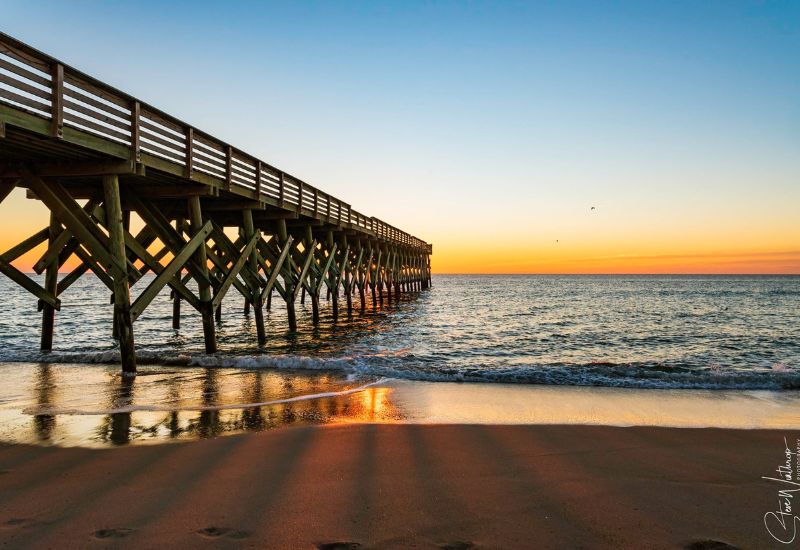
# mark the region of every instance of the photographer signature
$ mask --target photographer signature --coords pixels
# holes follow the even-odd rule
[[[773,539],[784,544],[791,544],[796,538],[800,521],[800,517],[794,514],[792,505],[795,492],[800,491],[800,483],[794,474],[793,457],[795,462],[799,452],[791,450],[785,437],[784,439],[785,451],[785,462],[777,466],[775,477],[762,476],[763,479],[777,483],[779,487],[777,491],[777,510],[768,512],[764,516],[764,524],[767,531]],[[800,439],[797,443],[800,449]]]

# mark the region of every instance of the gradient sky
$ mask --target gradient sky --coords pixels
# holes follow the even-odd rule
[[[800,2],[671,1],[667,2],[253,2],[51,2],[3,0],[0,29],[350,202],[357,210],[383,219],[433,243],[435,272],[558,273],[800,273]],[[3,249],[46,225],[45,210],[16,191],[1,207]],[[30,254],[17,264],[25,268],[37,259]]]

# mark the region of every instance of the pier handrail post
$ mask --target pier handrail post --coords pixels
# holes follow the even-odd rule
[[[191,127],[187,127],[185,135],[185,153],[186,157],[185,172],[185,176],[191,180],[194,169],[194,163],[193,159],[194,155],[194,129]]]
[[[228,146],[226,150],[226,184],[226,190],[230,190],[232,183],[232,158],[233,154],[232,147]]]
[[[133,101],[131,105],[131,159],[138,163],[141,159],[141,154],[140,147],[141,143],[140,139],[141,135],[140,126],[140,116],[141,106],[139,101]]]
[[[297,180],[298,186],[298,201],[297,210],[298,214],[302,214],[304,185],[302,180]]]
[[[51,135],[59,139],[63,138],[64,112],[64,68],[62,64],[57,63],[52,66],[52,85],[51,114],[52,118],[51,123]]]
[[[279,191],[279,206],[284,208],[285,200],[285,176],[284,172],[280,172]]]

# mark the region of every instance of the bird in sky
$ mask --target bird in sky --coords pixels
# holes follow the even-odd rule
[[[591,208],[592,211],[596,209],[595,208],[593,205]]]

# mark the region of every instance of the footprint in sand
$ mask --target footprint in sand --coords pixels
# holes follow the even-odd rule
[[[236,530],[224,527],[207,527],[199,530],[196,532],[200,535],[207,538],[218,538],[225,537],[233,539],[243,539],[249,536],[248,532]]]
[[[321,543],[317,545],[317,550],[356,550],[361,548],[363,546],[359,543],[355,542],[337,541],[338,542]]]
[[[20,528],[30,526],[36,523],[36,521],[32,519],[28,518],[12,518],[3,523],[3,527],[8,528]]]
[[[472,542],[466,541],[456,541],[454,542],[443,543],[439,545],[439,548],[443,550],[472,550],[477,548]]]
[[[738,550],[738,548],[727,543],[711,539],[707,539],[705,540],[700,540],[689,543],[684,547],[687,550]]]
[[[121,538],[125,537],[132,533],[135,530],[128,528],[109,528],[107,529],[102,529],[98,530],[93,533],[93,537],[98,539]]]

